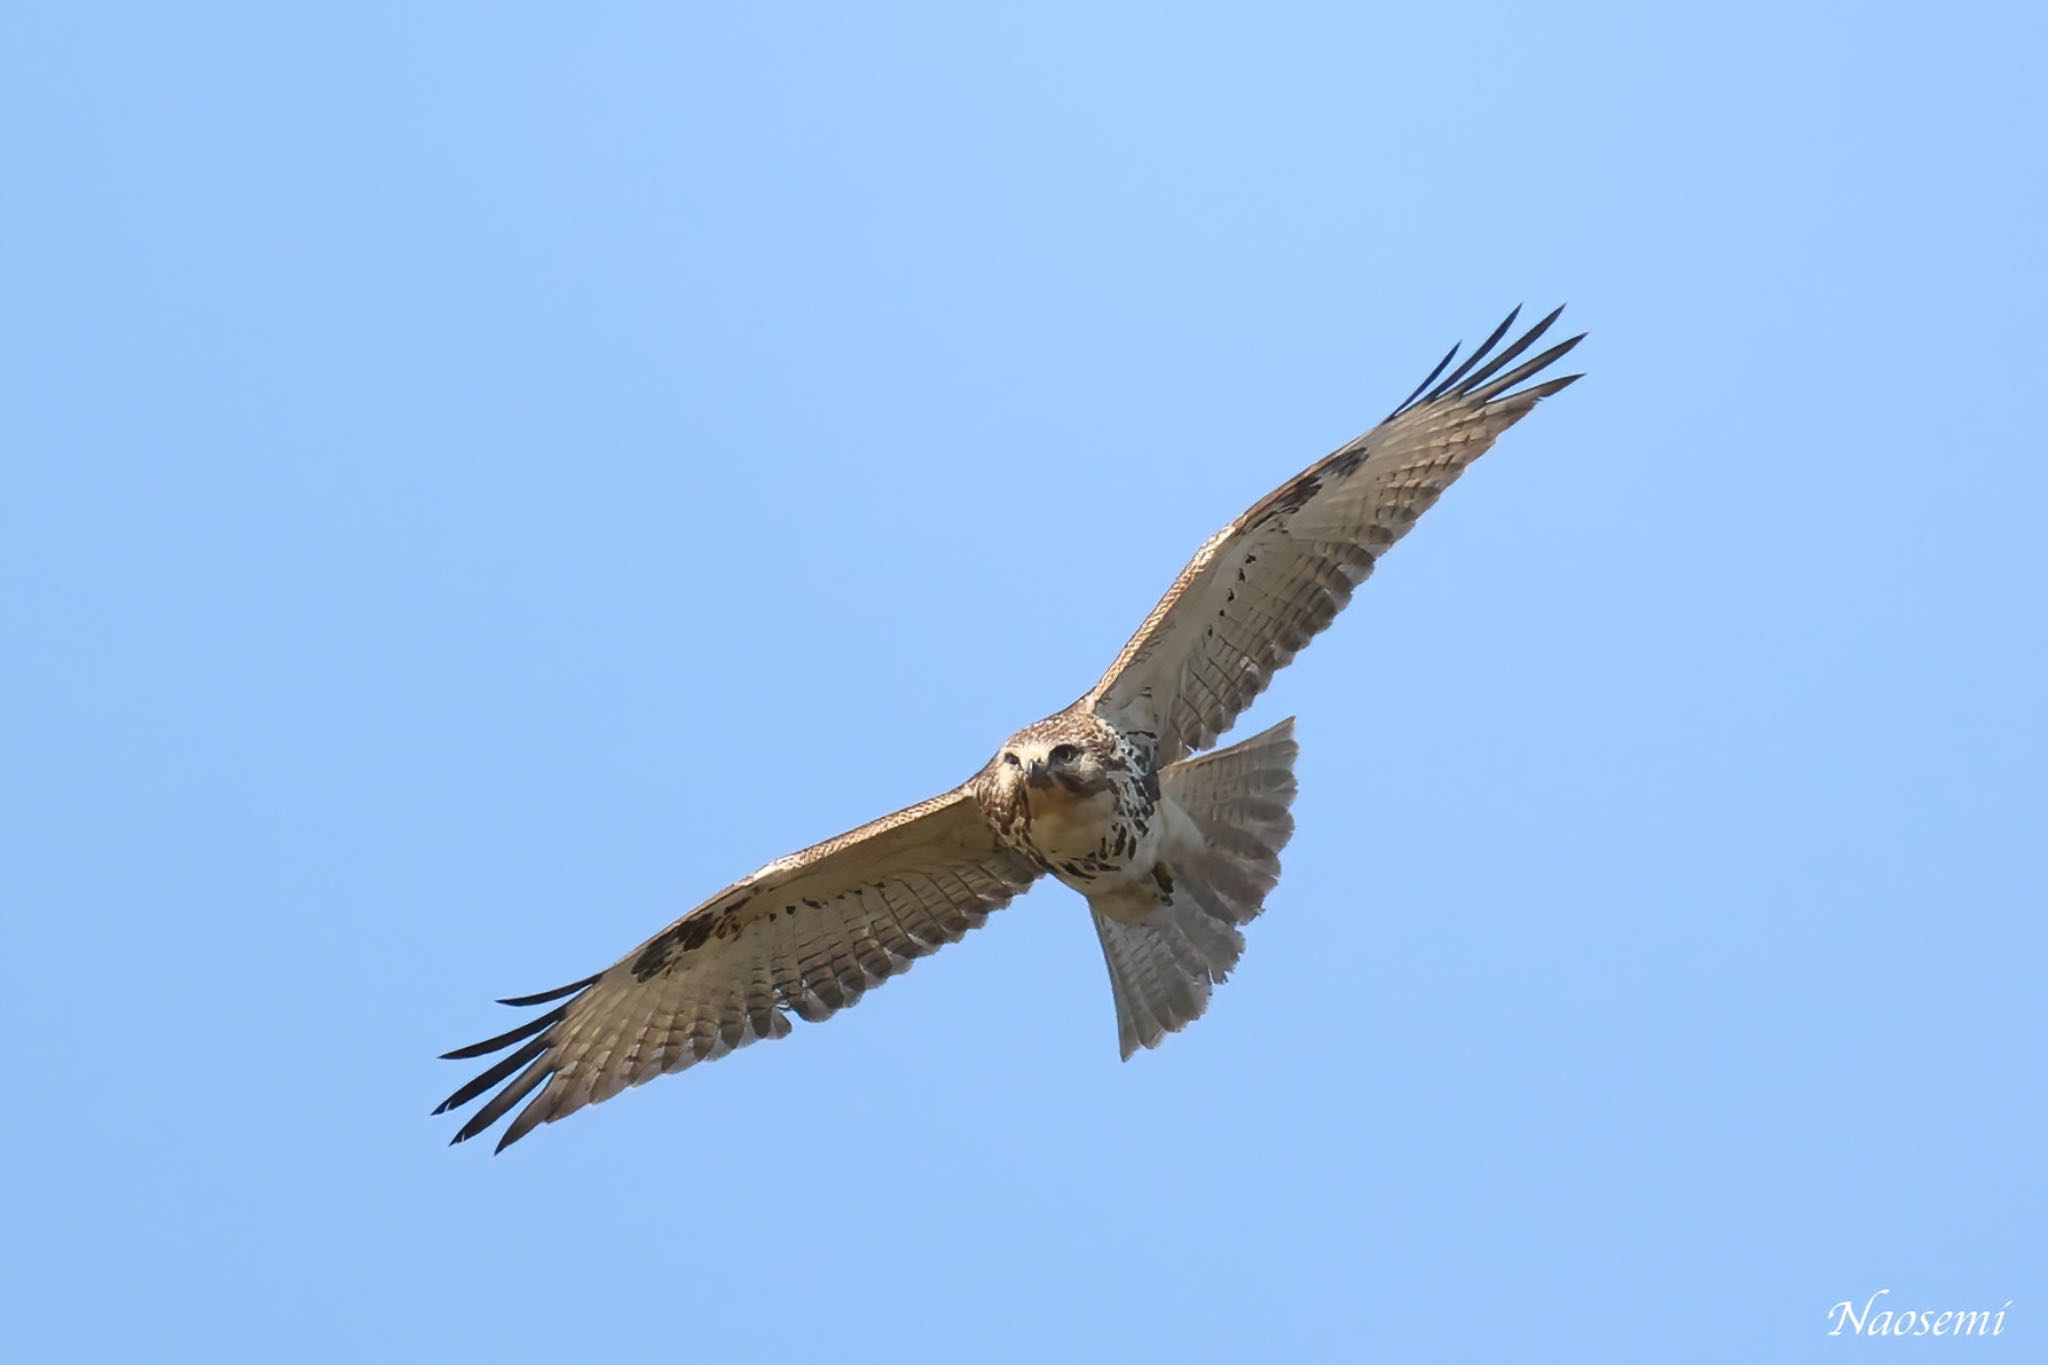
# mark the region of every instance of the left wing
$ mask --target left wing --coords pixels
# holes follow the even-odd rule
[[[1281,486],[1204,544],[1087,697],[1099,713],[1126,732],[1154,736],[1154,765],[1160,767],[1213,743],[1294,655],[1333,620],[1382,555],[1468,466],[1538,402],[1581,377],[1574,374],[1515,390],[1576,346],[1582,333],[1501,374],[1549,328],[1561,307],[1491,359],[1488,355],[1516,320],[1517,308],[1455,372],[1436,383],[1457,347],[1386,420]]]
[[[454,1136],[458,1143],[478,1135],[531,1095],[497,1145],[501,1151],[533,1128],[665,1073],[718,1057],[760,1038],[781,1038],[791,1031],[786,1012],[815,1022],[857,1002],[868,988],[908,969],[912,960],[957,940],[1037,879],[1037,868],[1000,846],[976,802],[963,786],[770,864],[711,898],[599,974],[553,991],[502,1001],[518,1007],[567,1001],[499,1036],[444,1055],[466,1060],[522,1045],[455,1092],[433,1112],[444,1113],[504,1084]]]

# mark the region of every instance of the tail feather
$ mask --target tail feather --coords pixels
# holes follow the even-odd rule
[[[1198,955],[1191,954],[1174,926],[1161,928],[1123,923],[1096,911],[1094,917],[1109,969],[1118,1020],[1121,1056],[1127,1060],[1140,1046],[1153,1047],[1169,1032],[1176,1030],[1205,1011],[1211,988],[1211,972]]]
[[[1289,806],[1297,790],[1292,767],[1298,752],[1291,719],[1235,745],[1171,765],[1160,771],[1161,794],[1187,817],[1186,833],[1160,860],[1170,898],[1135,920],[1113,912],[1108,895],[1091,905],[1112,982],[1122,1054],[1127,1060],[1139,1047],[1152,1048],[1206,1010],[1213,986],[1225,980],[1243,952],[1241,926],[1258,916],[1280,873],[1279,857],[1294,828]]]

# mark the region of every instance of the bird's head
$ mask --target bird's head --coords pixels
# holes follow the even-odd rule
[[[1015,793],[1021,790],[1032,799],[1092,796],[1110,786],[1109,765],[1114,756],[1114,745],[1095,725],[1040,723],[1014,734],[1002,747],[990,764],[989,775],[996,784]]]

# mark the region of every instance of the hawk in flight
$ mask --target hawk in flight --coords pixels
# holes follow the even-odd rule
[[[1579,375],[1525,385],[1575,346],[1576,336],[1521,361],[1559,316],[1555,311],[1497,353],[1517,314],[1447,376],[1456,347],[1386,420],[1275,489],[1202,546],[1097,683],[1069,708],[1019,730],[963,785],[777,861],[725,888],[596,975],[503,1004],[549,1008],[501,1035],[445,1055],[453,1060],[507,1054],[447,1098],[436,1114],[490,1095],[452,1140],[472,1139],[519,1106],[497,1147],[631,1086],[791,1031],[790,1016],[821,1021],[971,929],[1047,873],[1085,896],[1106,958],[1124,1058],[1198,1018],[1244,949],[1243,927],[1261,913],[1293,826],[1292,720],[1226,748],[1205,752],[1295,654],[1332,621],[1390,546],[1500,434]]]

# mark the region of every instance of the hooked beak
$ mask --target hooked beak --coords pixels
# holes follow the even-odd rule
[[[1034,758],[1028,765],[1026,771],[1026,781],[1031,787],[1041,789],[1051,787],[1051,778],[1043,761]]]

